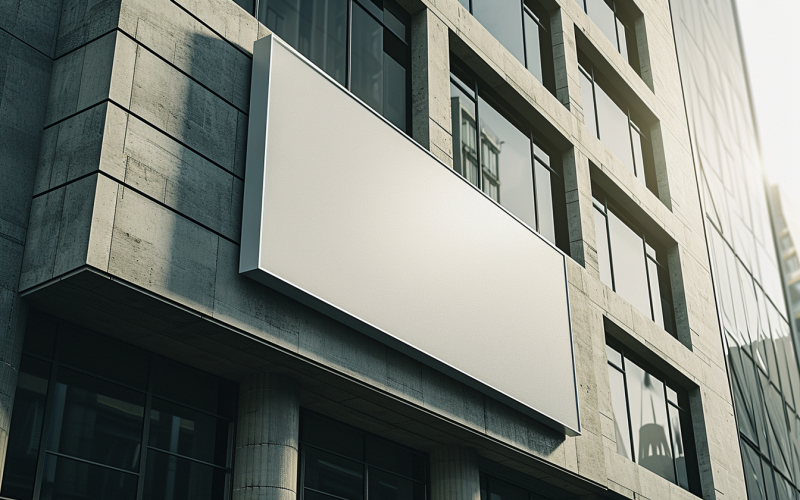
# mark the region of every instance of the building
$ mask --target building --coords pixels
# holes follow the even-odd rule
[[[0,497],[10,499],[198,499],[481,500],[604,498],[789,500],[800,491],[800,375],[776,246],[759,155],[733,1],[647,0],[12,0],[0,6],[0,458]]]

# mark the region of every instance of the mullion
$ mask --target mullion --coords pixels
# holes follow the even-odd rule
[[[635,444],[631,419],[631,410],[626,371],[624,370],[627,358],[626,357],[624,351],[620,350],[622,357],[623,368],[622,372],[623,376],[623,384],[625,391],[625,395],[627,411],[627,424],[630,442],[630,449],[632,461],[637,464],[638,462],[635,452]],[[612,278],[613,280],[613,273]]]
[[[643,234],[642,237],[643,250],[645,258],[645,274],[647,283],[648,291],[648,296],[650,304],[651,314],[651,320],[656,321],[655,315],[655,311],[653,301],[653,291],[651,285],[650,272],[648,264],[649,256],[647,252],[647,243]],[[660,296],[660,290],[659,292],[659,298]]]
[[[49,450],[45,450],[45,454],[76,461],[115,471],[120,472],[131,475],[139,476],[140,474],[136,472],[108,465],[97,462],[79,457]]]
[[[153,446],[149,445],[145,447],[147,450],[151,450],[197,463],[208,466],[227,471],[231,471],[229,467],[216,464],[208,462],[195,458],[166,450]]]
[[[151,371],[152,367],[152,358],[148,358],[148,372],[147,391],[144,414],[144,418],[142,436],[142,444],[141,448],[143,451],[140,457],[139,470],[139,477],[137,487],[137,500],[142,500],[143,498],[145,483],[144,484],[146,467],[148,442],[149,444],[150,417],[152,409],[152,389],[153,379]]]
[[[37,459],[37,467],[34,479],[34,486],[32,500],[39,500],[41,493],[41,487],[43,476],[44,463],[46,456],[46,447],[49,439],[50,429],[49,421],[52,417],[55,394],[55,389],[58,370],[58,340],[57,342],[53,358],[51,362],[50,377],[48,383],[48,387],[43,418],[43,425],[39,448],[39,453]]]

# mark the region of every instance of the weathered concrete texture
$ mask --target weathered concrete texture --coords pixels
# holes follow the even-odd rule
[[[475,450],[471,448],[456,446],[438,447],[431,450],[430,455],[430,485],[431,491],[430,496],[431,500],[480,500],[480,481],[477,454]]]
[[[233,474],[233,500],[291,500],[296,498],[299,442],[299,398],[297,382],[285,376],[274,374],[253,373],[247,375],[240,381],[239,406],[235,452],[236,459]]]
[[[17,292],[25,240],[28,227],[32,191],[34,182],[52,65],[50,57],[53,49],[60,2],[42,1],[11,1],[0,6],[0,114],[0,481],[2,477],[26,318],[26,305]]]

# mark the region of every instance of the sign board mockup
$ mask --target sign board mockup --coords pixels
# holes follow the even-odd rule
[[[580,434],[580,427],[564,254],[454,172],[275,36],[268,36],[255,43],[254,51],[240,261],[240,272],[292,297],[569,435]]]

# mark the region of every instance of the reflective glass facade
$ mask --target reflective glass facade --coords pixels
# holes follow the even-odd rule
[[[671,9],[695,164],[705,215],[705,222],[723,340],[727,349],[729,377],[733,396],[749,499],[796,499],[800,485],[800,419],[798,412],[800,382],[794,344],[787,314],[763,181],[754,120],[751,111],[745,69],[739,43],[735,9],[732,1],[700,2],[692,0],[672,0]]]

